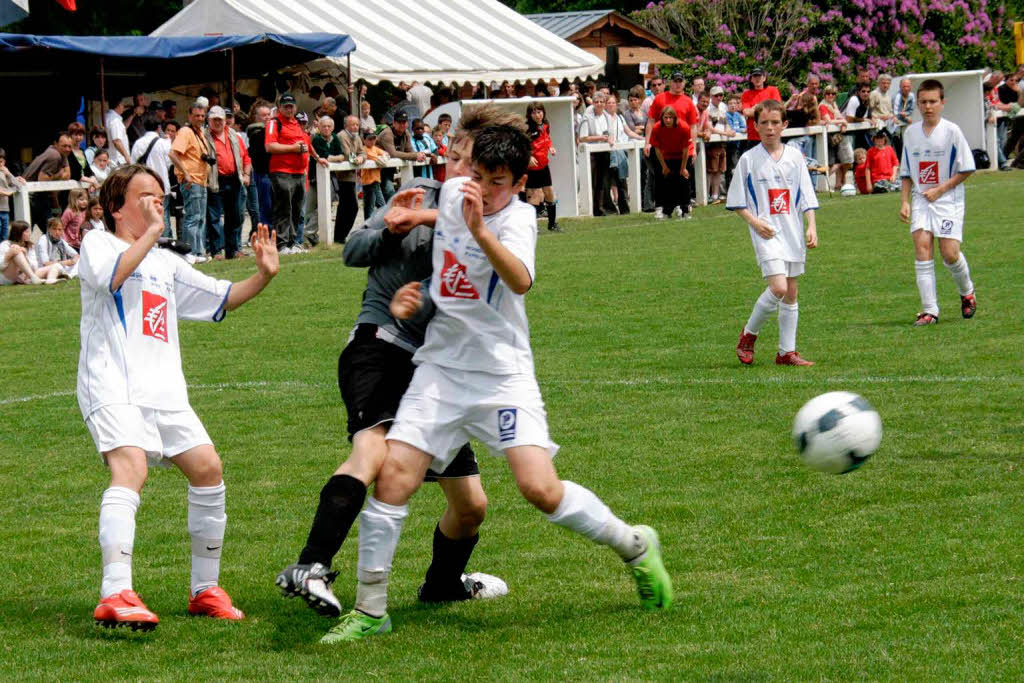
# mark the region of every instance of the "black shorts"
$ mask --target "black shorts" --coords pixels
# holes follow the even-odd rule
[[[359,324],[352,340],[340,354],[338,364],[338,384],[348,415],[347,426],[349,442],[357,432],[379,425],[386,425],[393,421],[402,397],[410,384],[415,369],[411,353],[389,342],[376,338],[376,325]],[[432,481],[438,478],[456,478],[480,474],[478,464],[471,448],[466,444],[442,474],[428,473],[424,480]]]
[[[527,176],[526,189],[539,189],[553,185],[550,169],[550,166],[546,166],[542,169],[530,170],[527,171]]]

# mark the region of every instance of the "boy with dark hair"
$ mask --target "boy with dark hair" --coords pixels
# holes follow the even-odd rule
[[[741,363],[748,365],[753,362],[755,341],[763,325],[773,313],[778,312],[779,336],[778,365],[809,366],[814,364],[802,358],[795,348],[798,318],[797,277],[803,273],[807,247],[817,247],[815,213],[818,203],[803,154],[794,147],[782,144],[781,135],[786,126],[786,109],[778,100],[764,100],[754,107],[754,125],[761,143],[744,153],[737,166],[729,188],[726,206],[747,222],[756,257],[767,287],[757,300],[750,316],[741,333],[736,351]],[[801,214],[807,214],[807,226],[805,234]]]
[[[963,182],[976,170],[971,149],[960,128],[954,123],[941,117],[944,107],[944,89],[940,80],[926,79],[917,89],[917,104],[923,119],[909,126],[904,133],[904,144],[900,170],[902,179],[900,220],[909,224],[915,249],[915,272],[923,311],[917,315],[914,326],[937,324],[939,314],[933,256],[933,242],[937,237],[943,260],[957,284],[960,294],[962,315],[966,320],[975,314],[977,306],[973,284],[967,262],[961,251],[965,205]]]
[[[589,490],[558,478],[551,459],[559,447],[549,438],[543,402],[534,374],[523,296],[533,285],[537,219],[533,208],[517,199],[525,184],[532,144],[519,126],[492,126],[481,132],[474,144],[472,177],[447,180],[441,191],[432,252],[433,274],[428,293],[435,312],[414,360],[419,364],[388,434],[388,456],[377,479],[374,493],[361,516],[356,605],[325,638],[326,642],[356,640],[392,630],[387,610],[387,587],[392,561],[410,499],[428,471],[442,471],[471,436],[483,441],[495,454],[505,455],[522,494],[553,521],[612,548],[631,565],[644,608],[667,608],[672,602],[672,585],[662,563],[656,533],[648,527],[631,527],[618,518]],[[420,313],[425,301],[417,281],[398,289],[390,312],[401,321]]]

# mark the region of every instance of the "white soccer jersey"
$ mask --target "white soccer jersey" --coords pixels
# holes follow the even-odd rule
[[[742,155],[735,169],[728,192],[726,205],[729,210],[745,209],[772,224],[777,233],[770,239],[761,238],[753,228],[749,229],[758,263],[774,259],[792,262],[804,262],[806,258],[806,242],[802,214],[809,210],[817,210],[819,206],[804,158],[800,151],[788,145],[783,145],[783,154],[776,162],[761,143]]]
[[[533,373],[533,362],[524,296],[514,293],[504,284],[471,234],[464,218],[462,186],[468,178],[454,178],[443,184],[438,203],[439,214],[435,226],[432,257],[433,273],[428,291],[437,311],[427,327],[424,344],[415,354],[414,361],[458,369],[501,374]],[[535,276],[536,215],[534,208],[514,197],[509,205],[497,213],[484,217],[485,226],[526,266],[532,280]]]
[[[186,385],[181,366],[177,319],[216,321],[223,319],[231,282],[215,279],[197,271],[176,255],[164,249],[153,248],[117,291],[110,289],[117,263],[130,245],[108,232],[90,231],[83,240],[79,263],[82,309],[80,328],[81,340],[77,395],[81,411],[86,418],[98,408],[113,404],[129,404],[145,408],[172,411],[189,409]]]
[[[945,119],[941,119],[929,136],[924,133],[923,122],[917,122],[907,127],[903,135],[903,151],[900,170],[901,177],[910,179],[913,184],[913,213],[926,212],[929,218],[946,219],[962,219],[964,212],[964,187],[962,183],[933,202],[928,202],[921,193],[944,182],[957,173],[967,173],[976,171],[971,149],[959,126]]]

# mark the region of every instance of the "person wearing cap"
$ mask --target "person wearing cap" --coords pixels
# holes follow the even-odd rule
[[[741,97],[742,114],[747,118],[747,138],[746,149],[753,148],[761,141],[755,126],[754,113],[756,105],[763,101],[771,99],[781,102],[781,94],[775,86],[766,86],[766,75],[764,69],[759,67],[752,70],[750,76],[751,88],[744,91]]]
[[[683,181],[689,188],[689,197],[695,197],[693,162],[695,149],[694,140],[695,127],[698,121],[698,115],[692,99],[685,91],[686,79],[682,72],[676,71],[672,75],[668,90],[656,96],[649,110],[645,133],[646,142],[644,153],[650,157],[651,143],[651,135],[655,124],[661,120],[661,112],[667,106],[672,106],[677,115],[677,125],[685,125],[690,129],[689,146],[687,157],[687,167],[688,177],[684,176]]]
[[[296,117],[296,101],[292,93],[285,93],[280,98],[276,115],[268,121],[265,134],[265,149],[270,156],[269,167],[273,201],[272,205],[273,227],[276,232],[279,251],[285,254],[298,253],[301,249],[299,229],[302,212],[309,155],[313,153],[309,137]],[[326,160],[317,159],[318,163],[327,164]]]
[[[393,121],[380,132],[378,136],[377,144],[386,151],[391,158],[413,161],[424,161],[426,157],[425,152],[416,152],[413,148],[408,130],[409,122],[407,113],[401,110],[394,114]],[[394,184],[395,168],[386,168],[381,171],[382,176],[381,187],[385,201],[395,194],[396,189]]]
[[[252,165],[244,141],[227,123],[226,111],[221,106],[213,106],[209,113],[209,133],[217,161],[216,165],[218,176],[216,186],[209,188],[207,203],[207,226],[214,258],[219,260],[225,257],[229,259],[235,258],[241,246],[241,231],[244,215],[242,187],[250,184]]]

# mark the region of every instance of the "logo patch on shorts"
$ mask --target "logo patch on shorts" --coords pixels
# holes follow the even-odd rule
[[[953,226],[953,220],[946,219],[941,222],[940,233],[946,235],[951,234]]]
[[[505,408],[497,410],[499,436],[499,440],[503,442],[513,440],[516,434],[517,416],[517,408]]]
[[[921,161],[919,164],[919,184],[924,185],[931,185],[938,184],[939,170],[938,161]]]
[[[466,271],[466,267],[460,263],[451,251],[444,250],[444,264],[440,279],[440,296],[464,299],[480,299],[479,294],[471,282]]]
[[[790,193],[789,189],[774,189],[768,188],[769,197],[770,215],[790,214]]]
[[[159,295],[143,290],[142,295],[143,313],[142,318],[143,334],[167,342],[167,299]]]

